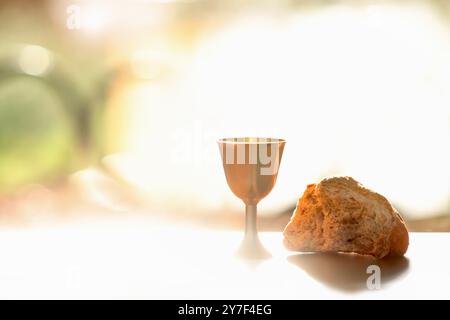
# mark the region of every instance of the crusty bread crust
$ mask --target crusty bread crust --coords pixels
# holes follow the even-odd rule
[[[313,252],[353,252],[381,258],[391,255],[404,255],[408,247],[409,241],[408,232],[402,218],[385,197],[366,188],[350,177],[335,177],[322,180],[319,184],[312,184],[308,185],[303,195],[299,200],[295,211],[289,223],[284,230],[284,243],[287,248],[294,251]]]

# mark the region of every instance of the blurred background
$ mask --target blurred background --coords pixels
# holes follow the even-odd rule
[[[243,223],[243,206],[227,187],[216,142],[218,138],[233,136],[267,136],[285,138],[287,142],[276,187],[260,204],[260,228],[264,230],[282,230],[307,184],[331,175],[348,175],[389,198],[405,218],[410,229],[417,231],[450,231],[450,2],[443,0],[416,1],[320,0],[133,0],[47,1],[0,0],[0,226],[22,226],[101,217],[141,215],[222,228],[240,228]]]

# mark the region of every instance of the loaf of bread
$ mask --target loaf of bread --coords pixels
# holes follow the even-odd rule
[[[408,247],[409,241],[408,232],[402,218],[385,197],[366,188],[350,177],[335,177],[322,180],[319,184],[312,184],[308,185],[303,195],[299,200],[295,211],[284,231],[284,244],[289,250],[307,252],[352,252],[382,258],[388,256],[404,255]]]

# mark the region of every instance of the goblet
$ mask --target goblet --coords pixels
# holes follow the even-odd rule
[[[257,205],[261,199],[268,195],[275,185],[280,164],[285,144],[285,140],[272,138],[256,138],[245,137],[241,138],[225,138],[218,140],[219,147],[221,152],[223,166],[228,186],[236,196],[242,200],[245,204],[245,236],[238,253],[242,257],[254,259],[263,259],[271,256],[262,245],[259,239],[257,231]]]

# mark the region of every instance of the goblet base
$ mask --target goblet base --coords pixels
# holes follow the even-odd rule
[[[241,243],[239,248],[236,254],[240,258],[248,260],[265,260],[271,258],[272,256],[264,247],[257,236],[255,237],[248,237],[246,236]]]

